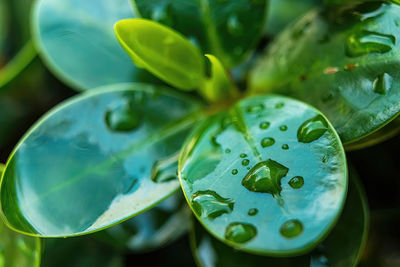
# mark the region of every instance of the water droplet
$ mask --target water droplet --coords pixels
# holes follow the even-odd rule
[[[230,149],[226,149],[225,152],[226,153],[228,154],[232,152],[231,151]]]
[[[264,105],[260,103],[260,104],[249,106],[246,108],[247,113],[257,113],[263,110],[264,109]]]
[[[243,161],[242,159],[242,165],[245,166],[249,165],[250,161],[248,159],[244,159]]]
[[[283,144],[281,148],[284,150],[288,150],[289,149],[289,145],[287,144]]]
[[[233,175],[237,175],[238,174],[238,170],[237,169],[233,169],[232,172]]]
[[[248,215],[250,216],[254,216],[258,214],[258,209],[254,208],[252,208],[248,210]]]
[[[261,146],[265,148],[265,147],[269,147],[275,144],[275,140],[273,138],[269,137],[262,139],[261,144]]]
[[[150,177],[153,182],[158,183],[163,183],[171,181],[178,179],[176,175],[178,156],[176,155],[171,156],[171,157],[157,161],[153,164],[151,171]]]
[[[350,57],[356,57],[365,55],[371,53],[386,53],[392,50],[392,48],[395,44],[396,38],[392,35],[384,34],[376,32],[369,31],[363,30],[364,31],[357,32],[349,36],[346,43],[346,55]]]
[[[173,26],[173,17],[172,12],[173,12],[171,4],[162,4],[158,5],[155,5],[155,7],[152,12],[151,17],[152,20],[156,21],[165,25],[172,26]]]
[[[294,177],[290,180],[288,184],[292,187],[292,188],[297,189],[301,188],[304,184],[304,178],[300,176],[296,176]]]
[[[228,32],[233,35],[237,35],[235,36],[242,34],[243,30],[243,26],[239,19],[237,15],[233,14],[228,18],[227,25]]]
[[[237,222],[228,225],[226,229],[225,236],[226,239],[232,241],[236,243],[245,243],[249,241],[254,238],[257,234],[257,230],[253,225],[245,223]]]
[[[264,130],[269,128],[270,127],[270,123],[268,122],[262,122],[261,124],[260,122],[259,128]]]
[[[111,131],[123,132],[127,132],[132,131],[137,128],[140,124],[141,120],[141,116],[135,108],[133,103],[129,101],[125,101],[113,107],[108,110],[105,115],[105,120],[106,124]]]
[[[279,195],[282,189],[281,186],[281,179],[286,176],[289,170],[288,168],[275,161],[269,159],[255,165],[242,180],[242,185],[250,191],[254,192],[265,193],[269,193],[275,195]]]
[[[287,131],[288,127],[285,125],[283,125],[278,128],[282,131]]]
[[[373,91],[376,93],[384,95],[391,89],[393,81],[392,77],[388,74],[387,73],[383,73],[376,78],[373,83]]]
[[[310,143],[318,139],[327,131],[328,127],[327,121],[325,119],[322,115],[318,115],[313,118],[306,121],[299,127],[297,134],[298,141],[304,143]]]
[[[294,220],[290,220],[286,222],[281,226],[280,231],[281,235],[287,238],[293,238],[299,236],[303,231],[303,226],[301,222],[299,220],[295,219]]]
[[[281,103],[277,103],[275,106],[276,109],[282,109],[280,108],[284,107],[284,103],[280,102]]]
[[[207,218],[212,220],[222,215],[223,214],[227,214],[231,213],[234,207],[234,201],[228,198],[224,198],[215,192],[210,190],[205,191],[199,191],[195,193],[191,196],[191,200],[192,206],[197,215]]]
[[[243,153],[241,155],[240,153],[240,158],[246,158],[247,156],[247,154]]]
[[[325,163],[329,160],[328,159],[326,155],[324,155],[322,159],[322,162]]]

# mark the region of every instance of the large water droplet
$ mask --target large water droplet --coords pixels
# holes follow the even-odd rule
[[[227,24],[228,32],[233,35],[237,35],[235,36],[242,34],[243,30],[243,26],[239,19],[237,15],[233,14],[228,19]]]
[[[262,139],[261,142],[261,146],[265,148],[265,147],[269,147],[275,144],[275,140],[273,138],[269,137]]]
[[[252,208],[248,210],[248,215],[250,216],[254,216],[258,214],[258,209],[254,208]]]
[[[386,53],[392,50],[392,48],[395,44],[396,38],[392,35],[384,34],[376,32],[368,31],[364,30],[353,34],[348,37],[346,44],[346,55],[350,57],[356,57],[365,55],[371,53]]]
[[[234,207],[234,200],[228,198],[224,198],[215,192],[210,190],[205,191],[199,191],[195,193],[191,196],[191,200],[192,206],[197,215],[210,219],[215,219],[223,214],[227,214],[231,213]]]
[[[237,169],[233,169],[232,172],[233,175],[237,175],[238,174],[238,170]]]
[[[275,195],[279,195],[282,189],[281,184],[281,179],[286,176],[289,170],[288,168],[275,161],[269,159],[255,165],[242,180],[242,185],[250,191],[254,192],[265,193],[269,193]]]
[[[111,131],[123,132],[127,132],[131,131],[135,129],[139,126],[141,121],[141,117],[138,111],[134,108],[134,104],[129,101],[125,101],[113,107],[108,110],[105,115],[105,120],[106,124]]]
[[[323,116],[319,115],[318,115],[313,118],[306,121],[299,127],[297,134],[298,141],[304,143],[310,143],[318,139],[327,131],[328,127],[328,126],[327,122]]]
[[[383,73],[376,78],[373,83],[373,91],[376,93],[384,95],[391,89],[393,81],[392,77],[388,74],[387,73]]]
[[[290,220],[286,222],[281,226],[280,231],[281,235],[287,238],[293,238],[299,236],[303,231],[303,226],[301,222],[299,220],[295,219],[294,220]]]
[[[278,128],[282,131],[287,131],[288,127],[285,125],[283,125]]]
[[[241,153],[240,156],[242,158],[246,158],[247,156],[247,154],[243,153]]]
[[[296,176],[292,178],[289,182],[289,184],[292,188],[297,189],[301,188],[304,184],[304,178],[300,176]]]
[[[232,223],[226,228],[225,237],[226,239],[232,241],[236,243],[245,243],[249,241],[254,238],[257,234],[257,230],[253,225],[245,223],[237,222],[233,223]]]
[[[259,128],[264,130],[269,128],[270,127],[270,123],[268,122],[262,122],[261,124],[260,122]]]
[[[245,166],[249,165],[250,161],[248,159],[244,159],[243,161],[242,159],[242,165]]]
[[[247,113],[257,113],[263,110],[264,109],[264,105],[260,103],[261,104],[258,104],[250,106],[247,107],[246,110]]]
[[[160,183],[168,182],[177,179],[176,173],[178,156],[174,155],[172,157],[160,160],[155,162],[152,168],[150,177],[153,182]]]

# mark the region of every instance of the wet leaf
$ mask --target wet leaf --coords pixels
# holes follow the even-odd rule
[[[400,30],[398,17],[400,13],[400,5],[374,2],[339,11],[335,9],[328,11],[313,11],[291,27],[286,29],[252,71],[250,85],[253,91],[272,92],[282,93],[310,103],[322,111],[333,124],[346,146],[358,141],[383,127],[397,117],[400,111],[400,102],[399,77],[400,63],[398,59]]]
[[[343,212],[338,222],[326,240],[323,241],[315,250],[310,253],[300,257],[284,258],[275,258],[250,254],[238,251],[226,245],[210,235],[198,222],[193,220],[194,224],[191,233],[191,240],[192,250],[199,266],[206,267],[238,267],[245,266],[250,267],[265,266],[276,267],[280,266],[315,267],[345,267],[356,266],[359,260],[360,256],[365,244],[368,227],[368,209],[363,190],[359,182],[357,177],[351,177],[348,197]]]
[[[113,26],[118,20],[133,17],[129,0],[66,0],[62,1],[56,0],[37,0],[33,13],[33,35],[36,46],[40,52],[42,58],[51,71],[60,79],[75,89],[84,90],[111,84],[129,82],[147,82],[155,79],[152,75],[133,66],[129,57],[120,46],[114,33]]]
[[[88,93],[66,102],[48,113],[30,130],[17,146],[8,161],[1,185],[1,211],[8,225],[17,231],[30,235],[52,237],[70,236],[84,234],[100,230],[139,214],[166,198],[178,189],[179,185],[177,180],[162,178],[164,174],[172,171],[169,164],[159,164],[166,161],[170,163],[174,162],[190,127],[202,116],[201,105],[189,98],[185,98],[162,88],[143,84],[121,84],[95,90],[99,92]],[[156,176],[162,176],[157,179],[151,179],[152,168],[156,168]]]
[[[218,239],[240,250],[264,255],[291,256],[308,252],[316,246],[329,232],[334,225],[341,212],[347,188],[347,171],[345,157],[340,140],[333,128],[321,113],[308,105],[285,97],[270,95],[247,98],[236,104],[230,111],[219,113],[198,126],[183,148],[179,164],[179,177],[188,202],[202,224]],[[293,187],[293,179],[303,178],[304,185]],[[257,209],[257,215],[251,215],[253,209]],[[270,138],[274,142],[267,142]]]
[[[116,23],[115,28],[115,32],[120,43],[137,67],[146,69],[158,77],[170,84],[180,89],[187,90],[192,90],[200,86],[205,78],[205,72],[204,59],[199,50],[193,45],[183,36],[177,32],[156,22],[144,19],[125,19]]]
[[[214,55],[221,60],[224,66],[228,67],[232,67],[244,60],[251,51],[257,44],[262,34],[267,11],[267,0],[250,0],[238,1],[216,0],[157,0],[153,1],[143,0],[132,0],[135,4],[138,11],[142,17],[157,21],[175,29],[184,34],[196,44],[203,49],[203,53],[209,53]]]
[[[41,243],[39,238],[25,236],[17,233],[8,229],[4,223],[0,220],[0,266],[15,267],[33,267],[31,266],[40,267],[41,247]],[[4,165],[0,164],[0,176],[4,169]]]

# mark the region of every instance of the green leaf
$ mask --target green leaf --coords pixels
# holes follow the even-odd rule
[[[198,49],[194,46],[183,36],[179,33],[158,23],[143,19],[127,19],[117,22],[114,29],[118,39],[122,46],[129,55],[136,66],[146,69],[158,77],[170,84],[180,89],[187,90],[195,89],[201,85],[205,77],[205,72],[204,59]]]
[[[98,241],[92,234],[87,236],[65,239],[44,239],[45,249],[43,256],[41,267],[52,267],[56,266],[61,267],[85,267],[89,266],[120,267],[124,267],[124,255],[119,251],[113,247]]]
[[[5,45],[7,38],[9,24],[8,9],[7,5],[6,5],[5,1],[1,1],[3,2],[0,2],[0,68],[4,59],[3,60],[3,55],[2,55],[4,51]]]
[[[300,257],[286,258],[276,258],[254,255],[241,252],[230,247],[219,241],[210,235],[198,222],[194,222],[190,237],[191,241],[192,251],[199,266],[210,267],[239,267],[243,266],[250,267],[267,266],[271,267],[278,266],[316,267],[320,266],[341,267],[345,267],[356,266],[359,261],[360,255],[364,247],[368,230],[368,209],[364,193],[357,177],[352,176],[350,181],[349,192],[343,212],[337,224],[333,229],[329,236],[311,253]]]
[[[388,4],[373,2],[340,11],[334,9],[330,11],[314,11],[310,13],[293,26],[284,31],[265,56],[258,63],[251,73],[250,86],[253,92],[279,92],[310,103],[320,109],[330,120],[346,145],[358,141],[381,128],[398,116],[400,109],[400,88],[399,84],[400,76],[399,46],[397,38],[400,34],[400,29],[397,25],[397,18],[400,14],[400,6],[393,4]]]
[[[270,34],[277,34],[283,29],[290,23],[314,7],[320,4],[321,0],[304,0],[300,1],[296,0],[269,0],[270,4],[266,26],[266,32]]]
[[[267,0],[244,0],[240,1],[214,0],[156,0],[152,1],[144,0],[131,0],[136,4],[136,8],[142,17],[160,22],[179,31],[195,42],[202,48],[204,53],[209,53],[214,55],[221,60],[224,66],[228,67],[232,67],[243,61],[254,48],[257,44],[261,37],[266,18],[267,8]]]
[[[215,115],[200,125],[187,141],[181,153],[179,164],[179,178],[189,204],[202,224],[217,238],[238,249],[257,254],[283,256],[291,256],[308,252],[312,249],[327,235],[339,216],[343,205],[347,188],[347,171],[345,157],[342,145],[334,129],[321,113],[308,105],[285,97],[270,95],[248,98],[238,103],[229,111]]]
[[[153,208],[127,221],[100,232],[96,235],[99,239],[111,244],[115,247],[129,250],[136,253],[147,252],[163,247],[171,243],[188,231],[190,222],[190,213],[183,196],[180,191]]]
[[[8,229],[4,223],[0,220],[0,242],[1,246],[0,255],[0,266],[15,267],[33,267],[31,266],[40,267],[41,243],[39,238],[30,237],[22,235]],[[0,176],[4,169],[4,165],[0,164]]]
[[[94,92],[85,94],[67,102],[49,112],[30,130],[17,146],[8,161],[0,189],[1,211],[9,227],[15,230],[29,235],[51,237],[71,236],[84,234],[100,230],[139,214],[165,199],[179,188],[179,181],[169,179],[175,172],[171,166],[176,162],[178,153],[189,129],[204,114],[199,103],[164,89],[144,84],[121,84],[98,89]]]
[[[129,58],[118,43],[113,30],[113,26],[118,20],[132,17],[132,9],[128,0],[62,0],[37,0],[32,17],[32,28],[33,38],[43,60],[53,73],[64,82],[75,89],[84,90],[106,85],[129,82],[152,82],[155,78],[145,71],[134,67]]]

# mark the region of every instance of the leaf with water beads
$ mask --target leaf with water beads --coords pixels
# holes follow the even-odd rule
[[[179,163],[179,178],[189,204],[199,220],[216,238],[236,248],[253,253],[282,256],[302,254],[311,250],[326,236],[334,225],[343,205],[347,187],[347,168],[342,145],[333,127],[319,111],[305,104],[292,99],[279,96],[269,95],[252,97],[241,101],[230,110],[215,115],[199,125],[188,139],[182,151]],[[206,192],[209,196],[201,202],[197,201],[198,196]],[[268,122],[270,127],[260,127],[264,122]],[[273,138],[274,142],[269,142],[266,138]],[[286,131],[281,131],[284,124]],[[210,217],[211,211],[214,216]]]
[[[139,214],[152,207],[176,191],[179,187],[178,179],[170,179],[176,173],[177,155],[188,132],[194,123],[203,116],[202,105],[190,98],[184,97],[165,88],[142,84],[119,84],[97,90],[61,104],[42,118],[26,135],[17,146],[8,160],[0,190],[1,204],[1,212],[8,226],[20,232],[30,235],[60,237],[79,235],[97,231],[125,220]]]
[[[292,26],[281,33],[264,57],[262,57],[251,72],[250,85],[253,91],[282,93],[312,104],[323,112],[332,123],[339,134],[345,146],[353,149],[373,145],[386,139],[397,133],[398,124],[390,125],[400,112],[400,88],[399,84],[400,76],[399,46],[400,26],[399,16],[400,12],[400,6],[396,4],[377,2],[368,2],[343,9],[339,7],[320,11],[316,10],[312,11]],[[391,126],[390,132],[384,129]]]

